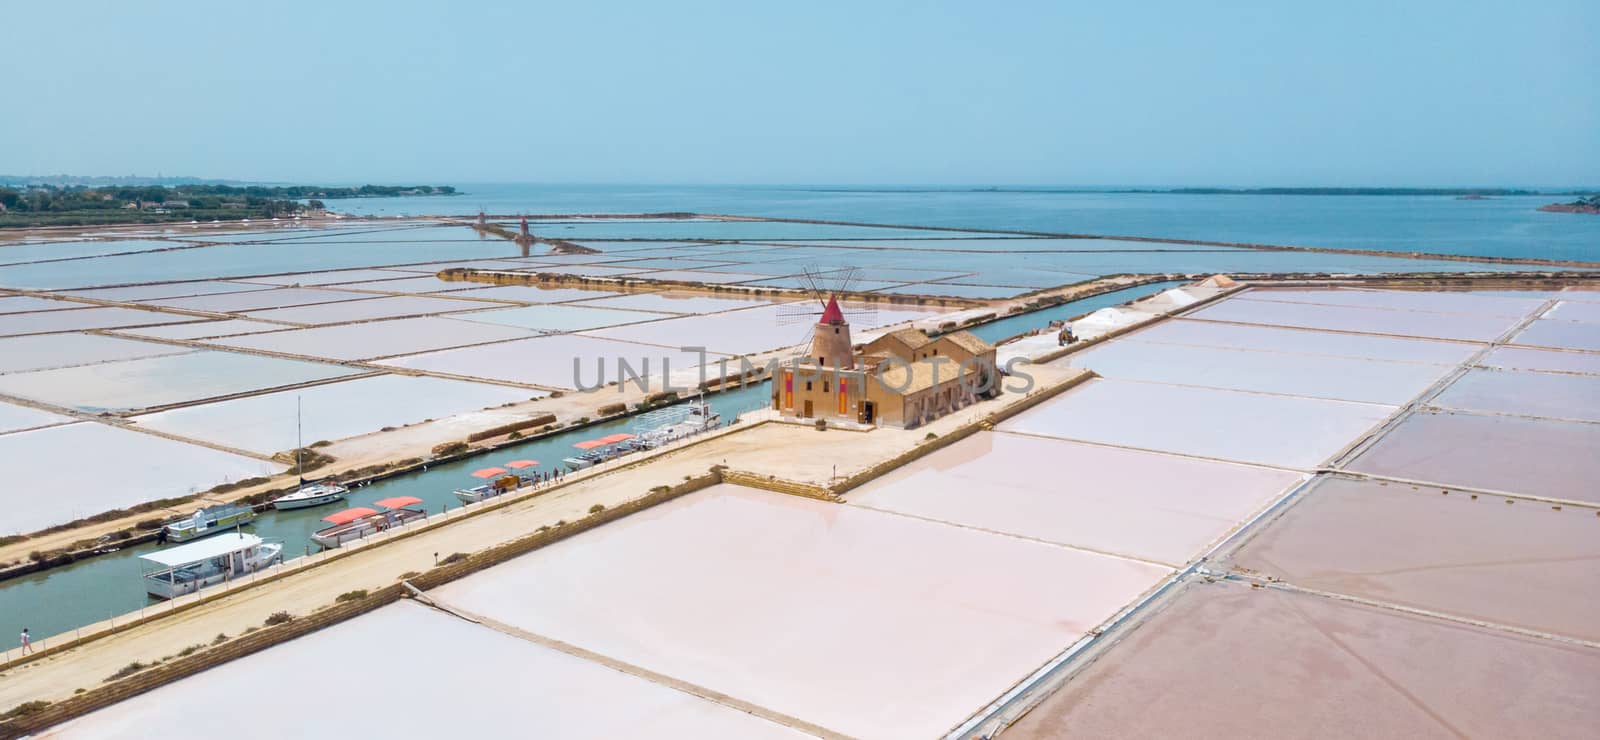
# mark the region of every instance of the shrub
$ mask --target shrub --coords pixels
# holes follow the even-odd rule
[[[588,513],[592,515],[600,513],[604,511],[606,507],[602,504],[597,503],[588,508]]]
[[[597,414],[603,417],[622,413],[626,411],[626,404],[618,402],[602,406],[597,410]]]
[[[507,435],[507,440],[517,440],[522,439],[524,435],[519,431],[513,431]]]
[[[36,550],[29,553],[28,557],[30,561],[37,563],[45,560],[45,554]]]
[[[0,715],[0,721],[4,721],[27,716],[40,712],[50,705],[51,701],[41,700],[36,700],[23,703]]]
[[[311,445],[312,448],[320,448],[330,446],[332,445],[332,442],[328,440],[319,440]]]
[[[395,431],[398,427],[390,426],[385,426],[380,429],[380,432],[390,432]]]
[[[112,540],[126,540],[132,537],[132,530],[118,530],[120,531],[113,532],[107,535],[108,538]]]
[[[469,449],[468,443],[463,441],[458,441],[438,445],[432,448],[432,454],[437,457],[447,456],[464,453]]]
[[[133,661],[117,671],[104,681],[109,682],[125,678],[145,669],[151,665],[137,661]]]
[[[336,597],[336,603],[343,603],[355,601],[366,598],[369,592],[365,589],[358,589],[343,593]]]
[[[293,620],[294,616],[285,611],[279,611],[271,614],[264,620],[264,624],[268,626],[272,626],[289,623]]]
[[[230,639],[226,633],[218,633],[211,643],[213,645],[218,645]]]
[[[204,646],[199,644],[195,644],[186,647],[176,654],[179,657],[186,657],[202,649]]]
[[[817,431],[825,431],[827,427],[827,423],[825,419],[817,419],[814,424]]]
[[[135,525],[136,529],[144,530],[157,529],[163,525],[163,520],[158,518],[138,520]]]
[[[934,440],[937,436],[934,432],[929,432],[925,435],[924,440]]]
[[[440,565],[448,565],[467,560],[469,556],[467,553],[456,552],[450,554],[440,561]]]

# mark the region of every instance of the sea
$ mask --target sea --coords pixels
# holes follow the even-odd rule
[[[334,210],[361,215],[468,215],[483,210],[492,214],[621,213],[680,212],[1114,236],[1136,236],[1237,243],[1600,262],[1600,215],[1539,212],[1539,206],[1573,199],[1558,195],[1499,196],[1478,200],[1429,195],[1293,195],[1083,191],[1058,188],[855,188],[820,186],[738,186],[462,184],[456,196],[381,198],[331,201]]]

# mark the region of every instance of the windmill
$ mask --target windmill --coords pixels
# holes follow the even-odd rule
[[[850,309],[847,316],[837,303],[838,297],[848,293],[857,282],[860,268],[852,267],[825,269],[812,265],[804,268],[798,280],[813,299],[780,304],[777,311],[779,325],[806,324],[806,331],[796,344],[801,347],[800,353],[805,354],[812,347],[815,334],[819,327],[832,322],[844,323],[848,320],[860,321],[869,326],[876,324],[876,304],[867,304],[863,307]],[[848,325],[844,324],[844,336],[848,337]],[[849,350],[847,341],[844,351],[847,358]]]

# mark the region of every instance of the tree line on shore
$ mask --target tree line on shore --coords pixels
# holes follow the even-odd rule
[[[324,199],[456,194],[451,186],[387,186],[333,187],[311,186],[240,186],[197,184],[166,187],[160,185],[99,187],[36,185],[20,188],[0,187],[0,227],[92,225],[287,217],[325,209]]]

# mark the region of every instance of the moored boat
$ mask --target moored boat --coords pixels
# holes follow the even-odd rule
[[[252,522],[257,515],[251,506],[236,504],[220,504],[199,509],[187,518],[164,525],[161,540],[181,543],[227,531],[235,527]]]
[[[599,463],[647,448],[637,441],[634,434],[618,433],[595,439],[578,442],[572,446],[584,452],[563,459],[562,463],[570,470],[576,471],[591,467]]]
[[[334,548],[346,543],[417,520],[426,518],[426,513],[420,509],[408,508],[423,502],[417,497],[401,496],[379,500],[372,505],[379,508],[355,507],[322,518],[331,525],[313,533],[310,538],[324,548]]]
[[[344,499],[348,493],[348,488],[334,483],[319,483],[302,486],[295,491],[272,500],[273,507],[280,510],[289,510],[314,507],[323,505]]]
[[[641,423],[646,427],[639,435],[640,440],[649,448],[655,448],[717,428],[722,424],[720,414],[715,411],[700,397],[681,406],[671,407],[647,414]]]
[[[537,474],[532,470],[540,463],[532,460],[517,460],[506,463],[504,467],[494,467],[482,469],[472,472],[472,476],[489,482],[477,486],[454,490],[456,497],[464,503],[473,503],[508,493],[537,480]]]
[[[308,486],[303,476],[304,467],[303,456],[304,451],[301,424],[301,410],[299,397],[297,397],[296,464],[295,470],[301,475],[298,490],[272,500],[273,506],[279,510],[289,510],[314,507],[342,500],[346,497],[349,489],[336,483],[316,483]]]
[[[143,575],[147,593],[160,598],[169,599],[192,593],[202,588],[255,572],[281,561],[282,543],[270,543],[253,534],[236,533],[232,536],[215,538],[171,548],[140,556],[141,561],[156,564],[158,568]]]

